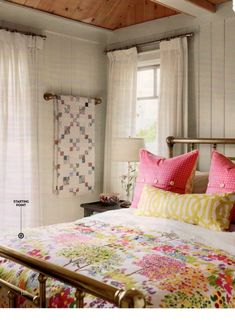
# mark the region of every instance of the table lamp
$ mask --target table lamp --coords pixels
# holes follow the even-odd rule
[[[126,205],[130,204],[130,194],[133,189],[135,181],[136,175],[135,176],[136,168],[136,164],[139,160],[139,150],[145,147],[144,140],[143,138],[136,138],[130,137],[128,138],[118,138],[114,139],[113,154],[113,161],[118,162],[127,162],[128,166],[127,171],[127,175],[121,176],[121,181],[127,195],[127,201]]]

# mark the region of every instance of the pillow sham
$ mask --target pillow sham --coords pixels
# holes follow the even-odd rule
[[[151,153],[144,149],[140,150],[140,151],[140,162],[138,175],[135,188],[133,201],[131,207],[136,208],[138,204],[140,197],[142,191],[145,184],[151,185],[158,188],[177,193],[192,193],[192,184],[195,172],[198,155],[198,150],[193,151],[182,155],[167,159],[162,157],[157,156]]]
[[[209,172],[206,172],[196,171],[195,176],[193,182],[193,189],[192,193],[196,193],[200,194],[202,193],[206,193],[207,188],[208,184]]]
[[[217,231],[227,230],[230,225],[230,213],[235,201],[235,193],[213,194],[184,194],[184,195],[162,190],[145,184],[145,186],[142,192],[136,215],[161,217],[166,218],[170,218],[197,225],[209,229]]]
[[[219,193],[224,193],[235,192],[235,164],[229,159],[222,154],[213,150],[211,158],[211,164],[209,174],[209,180],[206,193],[208,194]],[[231,215],[231,221],[235,224],[235,207],[234,205]]]

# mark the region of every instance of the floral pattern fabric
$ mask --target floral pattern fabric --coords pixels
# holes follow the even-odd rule
[[[11,234],[1,236],[0,243],[9,247],[14,248],[28,255],[54,263],[119,288],[136,288],[143,292],[146,298],[148,307],[176,308],[235,308],[235,256],[223,250],[215,248],[191,239],[184,239],[175,232],[165,232],[157,229],[154,224],[140,223],[126,223],[102,221],[100,213],[99,218],[95,216],[77,221],[73,223],[61,224],[29,230],[25,233],[25,239],[19,240]],[[0,257],[0,277],[36,295],[38,291],[38,274]],[[47,279],[48,307],[75,307],[75,289],[52,279]],[[85,307],[112,307],[113,305],[88,295],[85,299]],[[0,292],[0,307],[7,307],[6,292],[1,287]],[[18,301],[18,306],[23,307],[31,306],[24,298],[20,297]]]

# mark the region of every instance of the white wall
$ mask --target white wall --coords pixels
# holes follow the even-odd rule
[[[186,32],[195,32],[194,37],[189,39],[189,133],[191,137],[235,137],[235,15],[232,9],[232,3],[228,2],[220,6],[216,14],[211,14],[207,17],[200,20],[184,15],[179,15],[142,24],[119,30],[115,32],[115,37],[109,40],[109,47],[118,47],[135,43],[149,41],[171,35],[175,35]],[[207,147],[201,147],[200,152],[200,169],[204,170],[209,168],[210,155]],[[234,148],[226,148],[225,153],[230,156],[235,156],[235,152]],[[224,152],[223,146],[220,151]]]
[[[102,190],[103,180],[104,137],[105,125],[106,87],[106,64],[103,52],[104,46],[97,43],[82,41],[76,38],[52,33],[47,33],[47,39],[46,39],[41,61],[41,76],[40,80],[42,85],[40,96],[39,142],[40,154],[41,201],[42,213],[42,219],[45,224],[59,222],[72,221],[77,218],[83,216],[83,209],[79,208],[82,202],[88,202],[97,200],[99,194]],[[57,195],[52,192],[53,180],[53,105],[51,101],[45,102],[42,97],[44,91],[66,94],[102,97],[103,103],[95,108],[96,123],[95,152],[95,163],[96,167],[95,180],[95,192],[82,196],[65,196]]]
[[[103,51],[104,51],[108,35],[113,34],[103,29],[93,27],[73,21],[61,18],[22,7],[6,3],[0,1],[0,24],[22,30],[31,31],[41,33],[47,36],[40,58],[40,71],[38,97],[40,103],[39,108],[39,151],[40,173],[40,196],[41,216],[44,224],[49,224],[72,221],[83,216],[83,209],[79,207],[81,203],[93,201],[97,200],[100,192],[102,191],[103,181],[104,140],[105,126],[106,96],[106,58]],[[103,104],[96,106],[95,112],[96,114],[95,153],[96,164],[95,185],[95,191],[89,194],[82,196],[63,197],[53,193],[53,108],[52,101],[48,102],[44,101],[43,96],[43,92],[52,92],[60,94],[69,94],[85,96],[100,97],[103,99]]]

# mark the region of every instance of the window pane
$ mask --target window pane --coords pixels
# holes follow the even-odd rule
[[[151,99],[149,100],[137,100],[136,126],[136,136],[144,138],[145,140],[146,149],[152,152],[152,153],[156,153],[156,123],[158,111],[158,99]]]
[[[149,69],[139,70],[137,74],[137,97],[141,98],[142,97],[149,97],[154,96],[154,69],[152,68]]]

